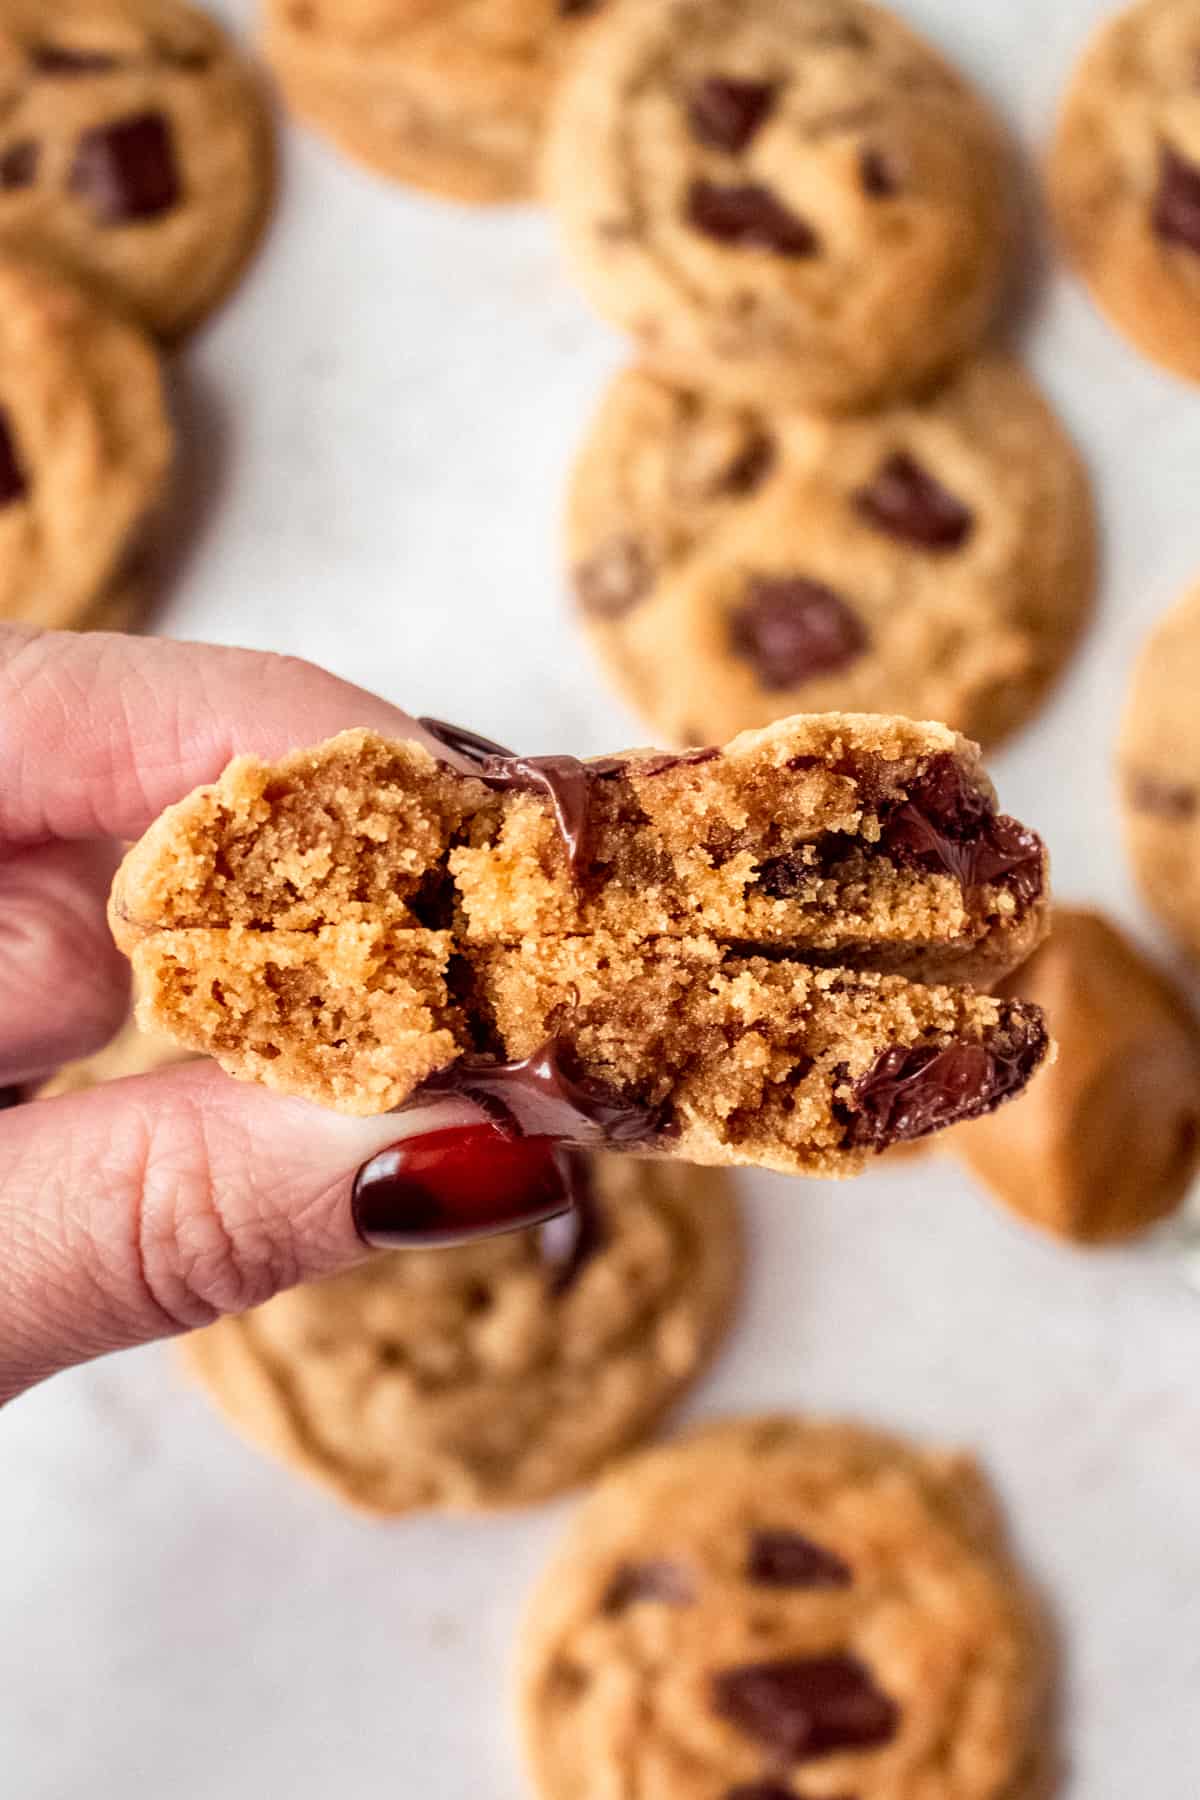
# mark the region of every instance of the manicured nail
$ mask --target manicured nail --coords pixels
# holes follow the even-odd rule
[[[553,1139],[517,1137],[489,1121],[448,1127],[405,1138],[379,1152],[358,1171],[353,1188],[353,1219],[360,1238],[375,1249],[443,1246],[540,1224],[571,1207],[573,1183],[571,1157]]]

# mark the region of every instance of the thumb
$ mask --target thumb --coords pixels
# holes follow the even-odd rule
[[[0,1113],[0,1404],[59,1369],[112,1350],[197,1327],[263,1302],[284,1287],[340,1271],[372,1253],[359,1225],[374,1243],[436,1242],[438,1213],[471,1218],[473,1231],[535,1221],[568,1206],[569,1163],[542,1140],[514,1140],[468,1102],[446,1098],[373,1119],[347,1118],[231,1081],[211,1065],[195,1064]]]

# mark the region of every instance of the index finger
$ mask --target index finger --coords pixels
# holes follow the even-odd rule
[[[197,786],[215,780],[234,755],[248,752],[270,760],[354,726],[369,726],[389,736],[423,736],[413,719],[383,700],[298,659],[249,651],[111,635],[40,632],[0,623],[0,846],[13,847],[59,838],[138,837],[163,809]]]

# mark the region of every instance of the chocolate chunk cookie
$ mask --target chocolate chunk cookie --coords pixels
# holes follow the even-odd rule
[[[581,1209],[533,1231],[456,1249],[384,1254],[342,1278],[290,1291],[241,1318],[229,1318],[186,1342],[187,1362],[222,1409],[246,1435],[354,1505],[389,1515],[431,1507],[462,1511],[533,1503],[573,1486],[646,1432],[696,1375],[726,1326],[740,1278],[740,1238],[734,1198],[718,1172],[601,1154],[582,1159]]]
[[[1032,1001],[1044,1010],[1060,1053],[1005,1115],[964,1126],[944,1140],[1011,1210],[1054,1235],[1079,1243],[1104,1243],[1134,1236],[1171,1212],[1184,1196],[1200,1162],[1200,1028],[1182,993],[1117,930],[1096,913],[1056,909],[1051,937],[1001,991]]]
[[[54,273],[33,265],[0,260],[0,619],[46,627],[89,627],[128,623],[140,597],[128,571],[164,500],[174,445],[156,349],[142,332]]]
[[[519,200],[532,195],[548,100],[585,18],[596,10],[601,0],[362,0],[350,9],[340,0],[267,0],[265,48],[294,110],[351,155],[378,172],[443,197],[479,204]]]
[[[434,750],[354,731],[272,768],[246,758],[164,815],[126,859],[112,892],[112,927],[143,985],[142,1019],[239,1074],[356,1114],[400,1105],[423,1082],[460,1087],[533,1133],[658,1150],[700,1163],[759,1163],[793,1172],[851,1173],[869,1154],[988,1110],[1026,1085],[1048,1044],[1037,1009],[980,995],[961,983],[999,978],[1040,941],[1046,906],[1045,852],[1036,836],[998,811],[975,749],[940,726],[837,715],[794,719],[726,747],[678,755],[645,752],[595,760],[509,757],[447,728]]]
[[[1158,625],[1138,660],[1124,717],[1119,753],[1119,778],[1126,842],[1143,897],[1193,956],[1200,957],[1200,742],[1197,737],[1196,696],[1200,689],[1200,586],[1183,597]]]
[[[1096,532],[1088,478],[1073,445],[1034,382],[1013,358],[989,351],[924,398],[860,418],[833,420],[776,408],[738,406],[633,370],[619,377],[606,397],[577,467],[568,508],[568,550],[581,619],[606,668],[658,735],[677,743],[718,740],[796,710],[877,710],[939,719],[981,741],[994,742],[1033,714],[1068,657],[1090,608],[1095,584]]]
[[[174,0],[0,0],[0,249],[34,253],[64,265],[163,338],[175,338],[194,326],[227,291],[250,252],[263,221],[270,186],[271,157],[266,118],[255,84],[224,34],[208,16]]]
[[[1080,63],[1062,109],[1049,169],[1051,200],[1062,244],[1102,310],[1149,357],[1191,380],[1200,380],[1200,13],[1197,0],[1143,0],[1103,24]]]
[[[877,403],[924,382],[973,347],[993,314],[1010,233],[1005,148],[981,99],[928,46],[888,12],[860,0],[612,0],[599,14],[557,97],[547,144],[546,181],[572,263],[599,312],[632,335],[644,360],[666,377],[751,402],[839,410]]]
[[[684,1800],[808,1800],[819,1795],[860,1800],[1025,1800],[1049,1758],[1044,1720],[1048,1659],[1036,1609],[1006,1551],[994,1502],[975,1464],[965,1456],[930,1452],[855,1426],[766,1417],[721,1423],[627,1461],[586,1501],[529,1606],[520,1649],[520,1711],[529,1764],[540,1800],[603,1800],[616,1792]]]

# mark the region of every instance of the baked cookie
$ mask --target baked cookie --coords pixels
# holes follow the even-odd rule
[[[753,402],[832,410],[863,407],[912,389],[954,362],[980,339],[998,299],[1010,238],[1006,148],[981,99],[936,53],[891,14],[862,0],[609,0],[555,98],[547,146],[546,183],[572,263],[598,311],[633,336],[645,361],[667,377]]]
[[[1048,1660],[1038,1614],[1005,1550],[996,1504],[969,1457],[925,1451],[855,1426],[768,1417],[720,1423],[627,1461],[586,1501],[528,1607],[519,1657],[521,1722],[534,1786],[541,1800],[603,1800],[620,1792],[655,1800],[799,1800],[851,1795],[860,1800],[1028,1800],[1049,1760],[1044,1716]]]
[[[998,979],[1040,941],[1046,904],[1045,852],[1035,835],[998,812],[976,749],[940,726],[865,717],[796,718],[717,750],[595,759],[509,757],[447,727],[432,749],[353,731],[271,767],[246,758],[166,813],[126,858],[113,889],[110,920],[142,987],[141,1021],[217,1058],[228,1071],[351,1113],[376,1114],[403,1103],[422,1082],[456,1086],[507,1111],[530,1133],[656,1149],[698,1163],[759,1163],[791,1172],[850,1173],[874,1152],[987,1110],[1025,1085],[1048,1046],[1037,1010],[977,993],[962,982]]]
[[[1200,1164],[1200,1027],[1180,991],[1117,930],[1095,912],[1055,910],[1051,937],[1001,990],[1042,1007],[1060,1053],[1005,1115],[964,1126],[943,1140],[1009,1209],[1053,1235],[1080,1243],[1102,1243],[1132,1237],[1171,1212],[1183,1198]]]
[[[241,1318],[228,1318],[185,1342],[188,1364],[224,1412],[250,1438],[354,1505],[389,1515],[433,1507],[461,1511],[534,1503],[573,1486],[644,1434],[693,1379],[727,1325],[740,1277],[740,1239],[735,1202],[721,1174],[650,1160],[601,1155],[587,1158],[581,1210],[534,1230],[459,1248],[385,1253],[340,1278],[290,1291]]]
[[[1200,755],[1195,700],[1200,685],[1200,588],[1190,590],[1160,622],[1143,649],[1135,669],[1122,727],[1118,758],[1119,782],[1127,847],[1143,897],[1193,956],[1200,957]]]
[[[584,18],[595,10],[600,0],[360,0],[350,9],[340,0],[267,0],[265,47],[293,109],[352,156],[378,172],[443,197],[480,205],[530,197],[549,98]]]
[[[581,618],[602,661],[640,714],[670,743],[718,741],[796,710],[877,710],[938,719],[980,741],[992,743],[1034,713],[1078,637],[1096,585],[1096,532],[1088,478],[1073,445],[1030,376],[1008,355],[981,354],[927,397],[861,418],[831,420],[777,408],[749,408],[669,385],[642,371],[626,372],[610,388],[576,470],[568,508],[568,551]]]
[[[110,313],[98,302],[56,274],[32,264],[0,261],[0,619],[47,627],[106,625],[136,603],[130,570],[164,500],[174,445],[156,349],[138,327]]]
[[[115,1039],[94,1055],[65,1065],[37,1089],[34,1098],[43,1099],[84,1091],[107,1082],[150,1073],[191,1059],[191,1054],[161,1034],[143,1031],[132,1017]]]
[[[1051,201],[1062,245],[1101,309],[1147,356],[1189,379],[1200,381],[1200,33],[1199,0],[1142,0],[1103,24],[1083,58],[1064,102],[1048,169]]]
[[[249,255],[264,220],[271,183],[272,158],[266,116],[254,81],[222,30],[205,14],[174,0],[0,0],[0,249],[36,254],[60,263],[163,338],[176,338],[197,324],[228,290]]]

